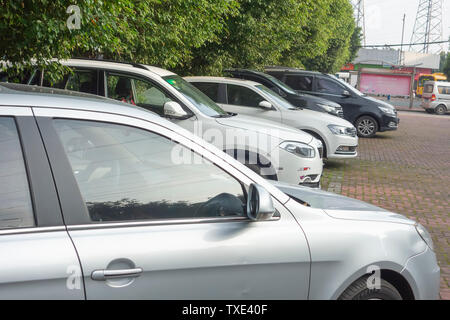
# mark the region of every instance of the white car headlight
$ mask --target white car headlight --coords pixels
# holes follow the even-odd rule
[[[356,135],[356,130],[353,126],[352,128],[336,125],[328,125],[328,127],[333,134],[338,135],[343,135],[355,137]]]
[[[424,241],[430,248],[430,249],[434,251],[434,246],[432,238],[428,231],[427,231],[425,227],[424,227],[420,224],[418,224],[415,226],[417,231],[420,236]]]
[[[386,107],[382,106],[378,106],[379,109],[384,113],[392,115],[395,115],[395,112],[393,108]]]
[[[309,145],[299,142],[295,142],[285,141],[280,144],[279,147],[287,151],[303,158],[314,158],[315,156],[315,149]]]

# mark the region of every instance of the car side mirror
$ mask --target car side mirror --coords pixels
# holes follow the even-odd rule
[[[179,103],[173,101],[169,101],[165,103],[163,107],[164,115],[170,118],[179,119],[188,117],[188,113],[183,109]]]
[[[351,95],[349,91],[345,90],[342,92],[342,96],[345,97],[350,97]]]
[[[247,214],[248,218],[254,221],[259,221],[268,220],[272,218],[275,213],[275,209],[273,203],[272,198],[270,194],[266,189],[259,185],[252,183],[249,188],[247,203]]]
[[[272,104],[269,102],[264,100],[259,103],[259,107],[266,110],[272,110],[273,108]]]

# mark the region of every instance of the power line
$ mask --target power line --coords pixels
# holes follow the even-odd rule
[[[450,41],[448,40],[444,41],[440,41],[426,42],[415,43],[397,44],[393,44],[387,45],[389,44],[379,45],[366,45],[360,46],[364,48],[369,47],[397,47],[408,46],[425,45],[438,44],[449,43]]]

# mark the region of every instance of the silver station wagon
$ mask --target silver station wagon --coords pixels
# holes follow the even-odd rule
[[[149,111],[107,99],[69,91],[11,84],[0,84],[0,275],[0,299],[286,299],[438,299],[440,273],[430,236],[422,226],[404,217],[349,198],[292,185],[272,184],[226,154],[187,131]]]

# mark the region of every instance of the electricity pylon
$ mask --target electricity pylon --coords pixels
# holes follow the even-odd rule
[[[352,2],[357,26],[361,28],[362,32],[362,41],[363,45],[366,45],[365,24],[365,15],[364,4],[364,0],[353,0]]]
[[[410,44],[419,43],[422,45],[410,46],[410,50],[414,50],[423,53],[439,53],[443,51],[443,44],[433,44],[433,42],[442,41],[443,39],[443,28],[442,19],[443,5],[442,7],[443,0],[420,0]]]

